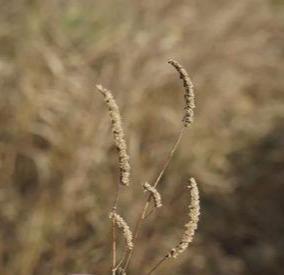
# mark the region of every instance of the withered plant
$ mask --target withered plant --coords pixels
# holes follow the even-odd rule
[[[100,84],[96,86],[103,96],[108,109],[111,122],[114,141],[118,154],[120,174],[120,178],[116,186],[116,192],[112,208],[109,216],[112,222],[112,267],[111,269],[112,275],[126,275],[134,252],[138,245],[138,237],[144,221],[154,211],[162,206],[162,197],[158,190],[158,186],[174,155],[180,143],[186,129],[193,123],[194,111],[195,106],[193,85],[189,76],[185,69],[179,63],[173,59],[169,59],[168,63],[174,67],[183,83],[185,104],[184,107],[184,114],[181,127],[176,140],[162,168],[155,181],[151,184],[147,182],[142,185],[144,191],[148,193],[143,207],[137,219],[133,233],[124,218],[119,214],[118,207],[119,199],[121,188],[128,187],[130,182],[130,172],[129,155],[127,151],[127,147],[123,130],[119,108],[111,92]],[[178,243],[172,248],[148,271],[147,275],[153,274],[157,270],[160,265],[170,258],[176,258],[187,249],[189,245],[192,241],[198,224],[200,211],[199,196],[198,186],[194,178],[190,178],[188,183],[189,193],[189,213],[188,211],[189,220],[185,225],[185,229]],[[125,240],[125,249],[121,259],[118,259],[117,246],[118,237],[117,230],[118,228]]]

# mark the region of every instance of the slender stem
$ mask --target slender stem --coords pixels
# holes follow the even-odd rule
[[[117,256],[116,253],[117,246],[116,233],[116,227],[114,218],[112,218],[112,275],[115,275],[116,273],[117,268],[116,263]],[[120,183],[117,184],[115,199],[113,204],[112,211],[114,212],[116,211],[119,198],[120,188]]]
[[[147,216],[146,214],[145,219],[149,217],[149,216],[153,214],[156,208],[156,207],[153,206],[150,210],[149,212],[148,210]]]
[[[147,274],[148,275],[152,274],[163,262],[167,260],[167,257],[166,256],[164,257],[150,270]]]
[[[154,183],[154,187],[156,188],[165,172],[168,167],[177,148],[183,136],[185,129],[185,128],[183,125],[182,128],[181,128],[176,141],[170,152],[166,161],[159,175]]]
[[[126,271],[128,267],[131,259],[133,255],[135,246],[136,246],[136,241],[137,241],[139,229],[143,220],[144,220],[145,216],[149,203],[149,201],[147,200],[144,207],[139,216],[135,226],[133,237],[133,243],[134,245],[132,250],[128,252],[127,258],[126,261],[124,268]]]
[[[115,222],[113,218],[112,221],[112,275],[115,275],[116,271],[116,233]]]
[[[125,251],[122,258],[121,259],[116,266],[116,269],[115,267],[116,271],[121,265],[124,261],[126,256],[127,252]]]
[[[113,205],[113,211],[116,211],[118,202],[119,200],[120,188],[121,190],[120,186],[121,187],[120,183],[117,183],[116,192],[116,193]]]
[[[126,271],[128,267],[136,246],[136,242],[138,237],[140,227],[142,226],[142,222],[150,215],[146,215],[150,203],[151,197],[151,193],[147,198],[147,199],[143,208],[140,215],[139,216],[135,226],[134,233],[133,244],[134,244],[133,248],[128,254],[124,268]],[[177,148],[181,141],[184,134],[185,128],[183,125],[180,130],[177,138],[165,162],[162,167],[162,169],[159,174],[155,181],[153,186],[156,188],[162,178],[170,163],[177,149]]]

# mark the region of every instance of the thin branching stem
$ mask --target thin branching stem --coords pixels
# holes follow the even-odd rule
[[[116,264],[117,259],[117,255],[116,224],[115,216],[116,212],[118,203],[120,191],[120,185],[128,186],[129,184],[130,169],[129,158],[127,151],[127,148],[124,133],[122,126],[121,118],[119,108],[111,92],[103,87],[102,85],[96,85],[98,90],[104,97],[105,102],[108,108],[110,118],[111,122],[114,141],[116,147],[118,152],[119,160],[120,175],[120,179],[116,186],[116,192],[111,213],[112,225],[112,274],[115,274],[117,269]]]
[[[200,211],[200,205],[199,192],[197,184],[194,178],[190,178],[189,182],[188,189],[190,189],[190,203],[188,207],[189,209],[188,217],[189,215],[189,220],[185,225],[185,229],[181,238],[177,245],[173,248],[151,269],[149,274],[150,274],[160,266],[163,262],[169,258],[177,258],[179,254],[183,253],[188,247],[189,245],[193,240],[194,235],[197,228],[199,219]]]
[[[179,145],[184,134],[185,128],[186,127],[182,126],[179,133],[176,141],[170,152],[168,157],[165,163],[164,164],[162,169],[153,186],[156,188],[164,174],[170,163],[170,162],[172,159],[176,150]]]
[[[117,248],[116,239],[116,227],[114,218],[112,218],[112,274],[115,275],[116,271],[116,246]],[[113,206],[113,210],[114,212],[114,208]]]
[[[116,226],[114,217],[112,217],[112,274],[115,275],[117,269],[116,264],[116,257],[117,259],[116,250],[117,246],[116,242]],[[117,185],[115,198],[114,201],[113,205],[112,210],[114,213],[116,211],[119,198],[120,188],[120,184],[118,183]]]
[[[157,271],[157,269],[163,262],[167,260],[167,258],[165,255],[153,268],[145,275],[151,275],[156,269]]]
[[[127,251],[125,250],[122,257],[116,266],[116,269],[115,267],[116,271],[123,263],[127,254]]]
[[[139,234],[139,231],[145,218],[148,217],[147,212],[151,199],[151,194],[149,194],[140,215],[139,216],[135,226],[134,233],[134,237],[133,241],[134,245],[133,250],[129,251],[126,262],[124,267],[125,271],[129,267],[130,261],[133,255],[136,246],[136,242]],[[161,170],[158,176],[155,181],[153,186],[156,188],[160,182],[170,163],[181,141],[184,134],[185,128],[186,127],[182,126],[179,132],[177,139],[169,153],[168,157],[163,165]]]

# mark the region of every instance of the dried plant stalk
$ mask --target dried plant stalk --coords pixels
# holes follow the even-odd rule
[[[120,178],[120,184],[128,186],[129,184],[130,170],[129,157],[127,152],[127,148],[125,140],[125,138],[122,126],[120,113],[119,108],[115,101],[115,100],[110,91],[106,89],[101,85],[96,85],[97,89],[103,94],[105,101],[108,107],[109,113],[111,119],[113,136],[114,136],[114,140],[119,156]]]
[[[160,193],[158,192],[156,188],[152,186],[147,182],[146,181],[143,185],[143,186],[146,192],[147,190],[151,195],[152,200],[153,198],[154,205],[157,209],[158,208],[162,206],[162,201]]]
[[[190,189],[190,193],[191,201],[189,207],[189,215],[190,219],[189,219],[188,223],[185,224],[185,228],[186,228],[178,245],[170,251],[167,255],[167,257],[172,257],[176,258],[180,253],[184,252],[192,241],[196,230],[197,228],[199,219],[200,211],[199,191],[197,185],[197,184],[194,178],[191,178],[189,184],[188,188]]]
[[[183,120],[184,126],[184,127],[188,127],[193,121],[195,104],[194,99],[195,101],[194,92],[194,87],[192,82],[188,74],[184,68],[176,61],[173,59],[169,59],[168,62],[170,64],[176,69],[180,76],[180,78],[183,82],[183,85],[185,89],[185,95],[184,93],[185,102],[185,106],[184,108],[185,112]]]
[[[170,163],[183,137],[186,128],[193,122],[193,118],[194,114],[193,110],[195,107],[194,98],[195,100],[194,94],[193,85],[186,71],[178,62],[173,59],[169,59],[168,62],[170,64],[179,72],[180,77],[183,81],[183,83],[185,90],[184,99],[185,97],[185,113],[183,119],[183,124],[181,128],[175,143],[170,151],[168,156],[158,176],[154,182],[152,187],[156,188],[160,182]],[[147,199],[141,213],[138,218],[134,231],[134,246],[136,246],[136,239],[137,241],[139,231],[145,218],[149,216],[147,213],[149,205],[152,195],[150,194]],[[130,251],[127,257],[126,263],[124,267],[127,270],[135,248],[131,251]]]
[[[109,216],[114,222],[117,227],[122,230],[123,235],[125,239],[128,250],[132,250],[133,248],[133,236],[131,231],[125,220],[118,214],[114,211],[112,211]]]
[[[184,252],[192,241],[196,230],[197,228],[199,219],[200,211],[199,191],[197,185],[197,184],[194,178],[189,179],[189,184],[188,188],[190,189],[190,195],[189,214],[188,214],[190,218],[188,222],[188,223],[185,224],[185,230],[178,245],[172,249],[171,250],[171,251],[162,258],[160,260],[147,274],[148,275],[152,274],[159,266],[169,258],[175,258],[180,254]]]

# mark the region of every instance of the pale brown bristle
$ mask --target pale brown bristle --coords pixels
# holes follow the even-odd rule
[[[147,182],[146,181],[143,185],[144,189],[150,193],[154,203],[154,206],[157,208],[162,207],[162,201],[160,193],[158,192],[156,188],[152,186]]]
[[[114,136],[114,140],[119,156],[120,178],[120,184],[128,186],[130,181],[129,179],[130,175],[130,171],[129,156],[127,152],[127,147],[123,130],[122,126],[120,113],[119,108],[111,92],[103,87],[102,85],[96,85],[97,89],[103,94],[105,101],[108,107],[109,113],[111,119],[113,136]]]
[[[189,221],[185,224],[185,230],[178,245],[172,249],[171,250],[167,255],[167,257],[171,257],[176,258],[180,253],[184,252],[192,241],[196,230],[198,225],[199,217],[200,213],[200,209],[199,192],[196,181],[192,178],[191,177],[188,188],[190,189],[190,194],[191,200],[189,206],[189,217],[190,217]]]
[[[126,247],[127,245],[128,250],[132,250],[133,248],[133,235],[129,227],[124,219],[118,214],[114,211],[112,211],[109,216],[110,219],[112,219],[118,228],[121,229],[126,242]]]
[[[169,59],[168,62],[171,65],[176,69],[179,74],[182,81],[183,81],[183,85],[185,89],[185,95],[184,93],[185,102],[185,106],[184,108],[185,112],[183,120],[184,126],[187,127],[193,122],[195,104],[194,87],[192,82],[188,74],[184,68],[176,61],[173,59]]]

